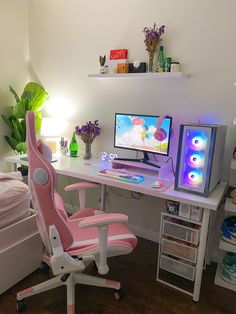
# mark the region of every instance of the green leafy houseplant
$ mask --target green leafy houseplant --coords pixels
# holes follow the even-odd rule
[[[15,99],[16,103],[11,107],[11,111],[9,116],[1,114],[1,117],[8,127],[9,127],[10,131],[9,135],[5,135],[5,139],[11,148],[18,154],[24,154],[27,152],[26,137],[26,114],[27,110],[31,110],[35,112],[36,122],[36,134],[40,129],[42,121],[41,111],[44,101],[47,99],[48,95],[44,88],[37,83],[29,82],[25,87],[21,97],[19,97],[14,89],[10,85],[10,91],[13,95]]]

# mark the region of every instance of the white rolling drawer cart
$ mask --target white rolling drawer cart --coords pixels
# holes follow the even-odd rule
[[[166,212],[162,212],[161,216],[161,220],[159,244],[159,249],[157,271],[157,281],[158,281],[187,294],[193,296],[193,292],[184,289],[163,279],[160,273],[163,270],[169,273],[177,275],[190,281],[194,286],[196,268],[198,253],[198,246],[200,238],[201,226],[201,221],[192,220],[176,215],[170,214]]]

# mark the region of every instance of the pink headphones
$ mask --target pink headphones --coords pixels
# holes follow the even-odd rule
[[[162,141],[166,139],[167,135],[166,131],[162,128],[161,127],[163,120],[167,117],[169,117],[169,115],[163,115],[159,117],[158,120],[157,124],[157,128],[154,134],[154,138],[158,141]]]

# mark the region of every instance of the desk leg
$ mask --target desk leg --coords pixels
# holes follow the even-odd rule
[[[197,302],[199,301],[202,275],[204,265],[205,251],[206,251],[207,239],[209,223],[210,215],[210,209],[204,209],[202,223],[200,236],[198,252],[198,256],[197,260],[196,269],[195,282],[194,284],[193,299],[196,303]]]
[[[205,259],[205,268],[207,264],[209,266],[211,263],[212,247],[212,227],[214,219],[213,215],[215,215],[211,212],[210,211],[209,228],[207,242],[206,248]]]
[[[103,184],[101,186],[101,205],[100,209],[104,211],[105,211],[106,195],[106,186],[107,185]]]

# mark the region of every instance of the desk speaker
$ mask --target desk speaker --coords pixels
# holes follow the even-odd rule
[[[223,159],[225,142],[226,127],[218,125],[181,125],[179,138],[177,162],[175,184],[175,190],[180,190],[187,191],[202,195],[207,196],[220,180],[221,176],[221,167]]]

